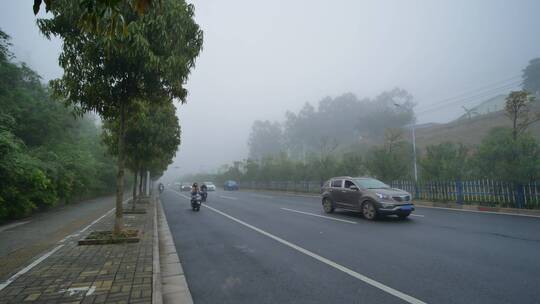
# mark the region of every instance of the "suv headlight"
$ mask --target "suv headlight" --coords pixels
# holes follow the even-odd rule
[[[381,199],[385,199],[390,200],[391,198],[392,197],[386,194],[378,193],[374,193]]]

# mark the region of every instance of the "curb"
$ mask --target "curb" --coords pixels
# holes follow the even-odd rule
[[[417,201],[413,201],[414,205],[420,207],[427,208],[474,212],[480,213],[493,214],[509,215],[529,217],[540,217],[540,210],[494,207],[489,207],[485,206],[464,204],[450,203],[437,202]],[[259,192],[274,193],[278,193],[300,197],[309,197],[318,198],[320,195],[298,192],[283,191],[275,190],[253,189],[246,189],[246,190]]]
[[[159,263],[160,283],[162,298],[162,303],[170,303],[193,304],[193,300],[184,274],[183,269],[176,251],[176,247],[165,215],[160,200],[157,198],[156,203],[158,223],[157,222],[158,229],[157,229],[159,244]]]
[[[153,283],[152,298],[152,304],[163,304],[162,284],[161,279],[160,255],[159,246],[158,221],[158,204],[159,200],[156,198],[154,201],[154,222],[153,229],[154,227],[153,236],[153,274],[152,279]]]

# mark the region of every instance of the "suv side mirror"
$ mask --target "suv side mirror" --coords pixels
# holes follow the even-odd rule
[[[359,191],[359,189],[356,185],[352,185],[348,188],[351,190],[355,191]]]

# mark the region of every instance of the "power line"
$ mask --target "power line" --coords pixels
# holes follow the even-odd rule
[[[498,87],[488,90],[484,90],[483,92],[473,95],[467,96],[463,98],[452,100],[442,103],[438,103],[429,105],[415,113],[418,114],[427,113],[459,103],[469,103],[473,101],[477,101],[479,99],[483,97],[489,96],[494,97],[518,85],[522,81],[514,81],[516,82],[509,83],[503,86]]]
[[[501,85],[505,86],[509,84],[507,82],[515,83],[516,82],[515,78],[521,78],[521,75],[514,75],[512,77],[492,83],[488,85],[477,88],[472,90],[466,91],[455,96],[448,98],[443,99],[436,102],[432,104],[427,106],[427,107],[439,104],[440,103],[444,103],[448,101],[461,98],[469,95],[478,93],[482,91],[493,89],[492,87],[498,87]]]

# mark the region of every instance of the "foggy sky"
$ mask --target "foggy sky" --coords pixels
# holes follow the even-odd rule
[[[384,90],[400,87],[409,91],[414,97],[419,111],[431,104],[438,104],[450,98],[491,85],[509,83],[519,75],[530,59],[540,56],[540,17],[540,1],[479,0],[371,1],[330,1],[298,0],[238,1],[207,0],[195,1],[196,19],[204,31],[204,47],[187,85],[189,92],[188,103],[179,107],[178,112],[182,128],[182,143],[174,164],[168,172],[169,176],[198,171],[211,171],[225,163],[247,157],[247,139],[253,119],[282,120],[286,110],[298,111],[306,101],[316,104],[322,98],[351,92],[360,97],[373,97]],[[32,0],[4,1],[0,15],[0,28],[12,36],[13,50],[19,60],[26,62],[47,80],[61,76],[62,71],[57,64],[60,40],[49,41],[39,34],[32,11]],[[444,108],[434,107],[434,111],[420,113],[419,122],[445,122],[463,113],[461,105],[475,105],[490,96],[482,97],[465,100],[456,99]],[[492,91],[491,96],[503,91]]]

